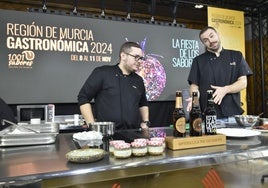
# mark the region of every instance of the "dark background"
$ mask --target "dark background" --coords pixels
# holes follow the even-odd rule
[[[29,0],[26,1],[10,0],[0,2],[2,9],[18,10],[26,12],[31,11],[41,12],[44,14],[59,14],[76,16],[95,17],[95,16],[101,19],[109,19],[112,15],[122,17],[122,20],[126,20],[127,11],[129,11],[131,18],[130,22],[136,22],[137,18],[147,24],[159,24],[163,25],[167,24],[173,26],[173,22],[175,19],[178,23],[174,25],[191,28],[199,29],[207,25],[207,17],[206,6],[211,6],[236,10],[240,10],[245,12],[246,28],[246,32],[249,37],[258,37],[261,39],[256,42],[252,41],[252,45],[255,49],[252,56],[250,47],[246,45],[247,55],[247,60],[250,64],[252,58],[256,62],[262,62],[266,60],[267,45],[261,45],[262,33],[261,29],[266,30],[266,25],[260,25],[263,19],[265,21],[267,14],[267,2],[260,0],[232,1],[234,0],[216,1],[207,1],[209,0],[199,1],[194,0],[188,1],[147,1],[133,0],[129,9],[128,4],[129,1],[119,0],[107,1],[103,4],[98,0],[89,1],[85,0],[79,0],[77,4],[73,3],[77,1],[62,1],[56,0],[48,1],[37,1]],[[263,105],[267,103],[264,99],[266,95],[263,88],[261,78],[258,73],[263,71],[257,63],[257,70],[255,70],[254,82],[250,79],[249,86],[248,100],[249,113],[258,114],[264,110]],[[79,108],[73,103],[60,103],[56,105],[56,113],[61,114],[74,114]],[[161,106],[169,103],[172,107],[174,102],[170,101],[155,102]],[[203,9],[195,9],[193,5],[197,3],[205,5]],[[258,56],[262,49],[264,52],[262,58]],[[154,104],[154,102],[150,102],[150,106],[159,106]],[[104,9],[105,17],[100,15]],[[153,15],[155,22],[150,21]],[[150,111],[157,111],[162,108],[158,108],[157,110],[153,109]],[[11,104],[13,110],[16,104]],[[163,115],[162,119],[169,119]],[[153,2],[157,2],[155,8]],[[77,14],[73,11],[77,9]],[[4,88],[0,88],[2,93]],[[251,44],[250,40],[247,44]],[[151,116],[158,118],[157,114],[156,116]],[[47,4],[44,6],[44,2]],[[253,30],[251,31],[251,26]]]
[[[94,40],[85,41],[77,39],[63,39],[61,40],[80,42],[87,42],[89,49],[89,53],[78,52],[74,50],[70,52],[34,49],[20,49],[19,47],[12,49],[7,47],[6,37],[1,37],[0,43],[3,47],[0,53],[1,62],[0,65],[0,75],[6,79],[0,79],[0,88],[4,88],[0,95],[8,104],[50,103],[72,103],[77,102],[77,95],[82,85],[88,76],[95,67],[109,64],[113,65],[118,63],[118,56],[119,48],[126,40],[131,41],[140,42],[146,38],[145,54],[149,55],[156,62],[160,63],[165,72],[157,72],[152,74],[166,74],[166,81],[162,94],[151,100],[160,101],[167,101],[174,100],[176,90],[188,88],[187,78],[191,63],[185,67],[173,67],[173,58],[178,58],[182,59],[180,51],[182,49],[190,53],[186,56],[186,60],[191,61],[194,57],[190,52],[196,51],[195,56],[204,51],[203,47],[198,38],[199,30],[135,23],[130,23],[118,21],[87,18],[80,18],[67,16],[53,15],[34,13],[27,13],[15,11],[6,11],[2,10],[0,13],[2,19],[0,32],[0,36],[19,38],[32,38],[29,36],[13,36],[7,33],[7,23],[40,27],[56,27],[58,33],[60,28],[67,28],[70,32],[74,29],[82,29],[92,31]],[[17,67],[8,67],[9,55],[22,55],[25,50],[31,50],[35,55],[32,66],[28,67],[23,66]],[[85,60],[74,61],[70,60],[72,55],[78,56],[111,57],[111,62],[99,61],[83,61]],[[189,44],[187,48],[174,46],[173,41],[179,41],[193,40],[198,42],[198,49],[192,49]],[[102,48],[99,53],[92,53],[93,44],[104,44],[112,46],[112,54]],[[34,38],[40,39],[60,41],[60,34],[56,34],[57,39],[38,36]],[[150,67],[150,71],[158,70],[155,64]],[[153,78],[152,83],[157,85],[159,80]],[[160,84],[151,90],[160,89]],[[147,91],[150,92],[149,87]]]
[[[33,23],[37,26],[48,26],[60,28],[79,28],[92,30],[94,38],[94,42],[112,44],[113,50],[110,63],[102,62],[86,62],[82,61],[74,62],[70,60],[70,54],[87,55],[93,55],[74,52],[45,51],[32,49],[35,55],[31,68],[19,67],[8,67],[8,54],[21,54],[24,49],[11,49],[7,48],[5,37],[1,37],[1,46],[6,47],[1,50],[0,57],[3,60],[0,64],[0,74],[4,79],[0,79],[0,87],[4,88],[1,92],[1,96],[12,108],[16,114],[16,106],[22,104],[47,104],[52,103],[56,105],[56,115],[64,115],[80,113],[76,98],[80,88],[90,73],[95,67],[107,64],[116,64],[118,55],[119,46],[127,40],[140,42],[146,38],[145,54],[149,54],[160,62],[165,71],[166,77],[166,86],[159,97],[149,103],[150,111],[150,116],[153,126],[167,126],[171,124],[171,118],[174,107],[175,91],[178,89],[188,89],[187,77],[190,67],[173,67],[172,58],[181,58],[180,51],[180,47],[174,47],[171,41],[186,40],[193,40],[198,41],[198,53],[203,52],[203,48],[198,38],[199,30],[192,29],[178,28],[167,26],[151,25],[139,23],[129,23],[116,20],[104,20],[89,18],[81,18],[57,15],[51,15],[35,13],[27,13],[1,10],[0,14],[3,19],[1,23],[1,36],[11,36],[7,34],[7,23],[11,23],[31,25]],[[186,56],[187,60],[191,60],[194,56]],[[24,36],[12,36],[23,38]],[[193,49],[184,48],[188,51]],[[38,37],[42,39],[46,37]]]

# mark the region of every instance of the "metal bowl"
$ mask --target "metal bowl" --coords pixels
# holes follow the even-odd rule
[[[259,119],[259,116],[253,115],[235,115],[235,119],[238,125],[242,126],[243,127],[252,127],[256,125]]]
[[[92,130],[99,132],[101,132],[103,136],[112,136],[114,134],[115,128],[115,123],[113,122],[93,122],[95,123],[91,123],[91,126]]]

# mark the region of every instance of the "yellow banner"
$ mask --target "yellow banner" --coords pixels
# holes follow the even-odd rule
[[[223,47],[226,49],[231,49],[241,51],[244,57],[245,57],[245,39],[244,18],[244,13],[245,12],[226,9],[210,7],[208,7],[208,25],[214,27],[219,33]],[[241,92],[241,97],[242,107],[244,110],[246,115],[247,111],[246,93],[246,89]]]

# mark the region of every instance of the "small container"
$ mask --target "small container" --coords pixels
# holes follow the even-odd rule
[[[158,141],[165,142],[165,138],[163,137],[153,137],[149,139],[152,141]]]
[[[165,137],[153,137],[149,139],[152,141],[158,141],[162,142],[163,148],[165,149],[166,148]]]
[[[255,115],[236,115],[234,116],[237,123],[239,125],[242,127],[252,127],[256,125],[259,120],[259,117]]]
[[[141,142],[146,144],[147,146],[148,139],[144,138],[138,138],[134,139],[134,142]]]
[[[109,151],[112,155],[114,152],[114,145],[118,143],[125,143],[125,141],[123,140],[113,140],[109,141]]]
[[[91,123],[92,130],[100,132],[104,135],[102,136],[112,136],[114,134],[115,128],[115,123],[113,122],[93,122],[95,123]]]
[[[163,154],[164,150],[163,143],[162,141],[158,141],[150,140],[148,143],[148,151],[150,155],[159,155]]]
[[[146,155],[148,151],[147,146],[147,142],[141,141],[135,141],[131,143],[132,149],[132,154],[135,156],[144,156]]]
[[[129,158],[132,154],[131,145],[128,143],[116,143],[114,146],[114,155],[116,158],[120,158],[124,159],[125,158]]]
[[[101,133],[94,131],[85,131],[81,132],[75,133],[73,135],[73,140],[78,144],[80,148],[88,148],[88,147],[92,148],[96,148],[100,147],[103,143],[102,139],[103,137]]]

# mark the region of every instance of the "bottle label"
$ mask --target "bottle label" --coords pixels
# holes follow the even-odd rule
[[[176,99],[175,108],[183,108],[183,106],[182,103],[183,105],[182,98],[182,97],[177,97]]]
[[[186,123],[186,118],[184,117],[180,117],[182,118],[177,119],[175,126],[177,131],[181,133],[185,133],[186,131],[186,127],[185,129],[186,125],[185,127]]]
[[[212,131],[213,133],[216,127],[216,122],[217,116],[215,115],[206,115],[205,121],[206,120],[205,124],[206,126],[207,132],[211,133]]]
[[[193,123],[193,129],[197,132],[201,132],[202,130],[202,119],[200,118],[198,118],[194,120]]]
[[[53,104],[50,104],[46,105],[45,120],[45,122],[49,123],[50,122],[54,122],[55,110],[55,105]]]

